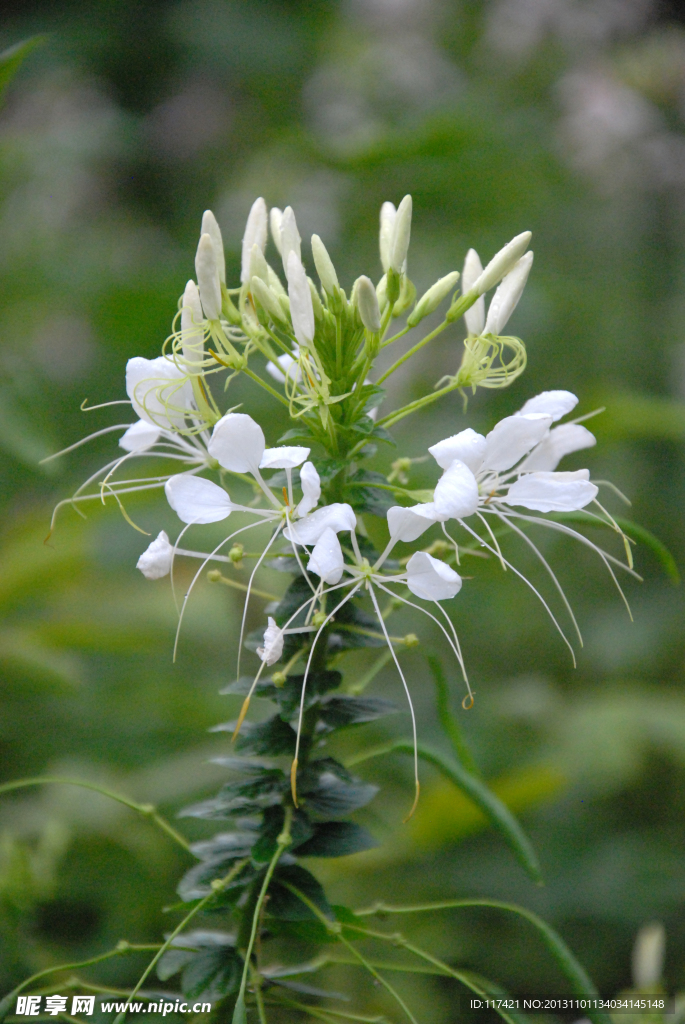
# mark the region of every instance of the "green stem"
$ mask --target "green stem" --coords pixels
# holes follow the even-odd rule
[[[222,879],[215,880],[212,884],[212,891],[197,903],[194,907],[171,933],[150,962],[128,997],[123,1010],[119,1012],[114,1020],[113,1024],[121,1024],[125,1017],[131,1003],[162,956],[169,948],[174,940],[197,914],[222,891],[243,868],[249,859],[243,859],[234,865],[231,871]]]
[[[597,997],[597,990],[584,969],[559,934],[541,918],[533,912],[517,905],[495,900],[471,898],[473,899],[450,900],[408,907],[396,906],[379,903],[370,908],[354,911],[357,917],[379,914],[399,914],[429,912],[445,909],[459,909],[469,907],[487,907],[512,913],[526,920],[533,925],[542,939],[546,947],[572,986],[575,995],[583,997]],[[610,1024],[610,1018],[604,1013],[595,1011],[587,1013],[596,1024]]]
[[[445,321],[417,343],[402,356],[383,374],[379,377],[375,383],[380,385],[385,380],[409,359],[449,326],[449,322]]]
[[[480,771],[467,744],[461,728],[458,721],[452,713],[450,707],[450,697],[449,688],[440,662],[437,657],[429,655],[427,658],[436,689],[438,719],[443,729],[450,741],[457,758],[465,768],[475,776],[480,776]]]
[[[244,367],[242,371],[244,373],[270,394],[273,397],[290,410],[290,406],[288,400],[268,384],[248,367]]]
[[[215,572],[219,572],[219,575],[211,577],[211,582],[217,582],[245,593],[249,591],[251,595],[270,601],[280,601],[281,599],[278,595],[274,595],[268,592],[260,590],[254,587],[250,589],[247,585],[231,579],[222,574],[217,570],[210,570],[210,573]],[[245,557],[252,557],[250,556],[242,556]]]
[[[189,843],[149,804],[141,804],[96,784],[68,778],[47,776],[25,779],[0,785],[0,794],[24,788],[46,784],[58,784],[71,785],[95,791],[124,805],[150,819],[161,829],[187,851],[191,853]]]
[[[285,817],[283,830],[278,837],[276,849],[269,863],[254,910],[250,936],[245,955],[245,960],[239,993],[236,1002],[233,1017],[233,1024],[242,1024],[246,1019],[245,994],[252,954],[257,934],[262,907],[275,869],[280,858],[284,851],[291,842],[290,832],[293,808],[288,806],[285,810]]]
[[[412,328],[406,326],[396,334],[390,338],[383,341],[381,345],[381,348],[388,346],[398,340],[409,332]]]
[[[145,944],[138,945],[120,942],[115,949],[83,961],[59,965],[44,969],[29,977],[4,997],[0,1003],[0,1021],[4,1018],[10,1010],[13,1002],[17,995],[37,981],[52,974],[89,966],[120,956],[132,953],[160,949],[159,945]]]
[[[379,657],[365,674],[355,683],[348,688],[348,692],[352,695],[360,695],[378,673],[388,662],[392,656],[390,651],[386,650]]]
[[[474,776],[461,764],[449,762],[440,754],[419,743],[417,750],[419,758],[431,764],[464,793],[481,811],[490,824],[499,831],[508,843],[521,865],[530,877],[539,884],[543,884],[539,862],[530,841],[516,818],[509,809],[481,780]],[[410,741],[401,740],[374,748],[348,760],[345,764],[349,767],[378,756],[394,752],[413,754],[415,749]]]
[[[377,426],[385,426],[386,428],[403,418],[436,401],[440,398],[461,386],[461,385],[454,383],[414,401],[378,421]]]

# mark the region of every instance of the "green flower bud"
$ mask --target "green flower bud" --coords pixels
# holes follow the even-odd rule
[[[414,327],[426,316],[433,312],[445,298],[456,284],[459,277],[459,272],[454,271],[440,279],[425,292],[408,318],[406,323],[410,327]]]
[[[281,305],[277,297],[264,282],[260,277],[253,277],[250,283],[250,287],[253,297],[271,319],[277,323],[284,324],[286,323]]]
[[[362,276],[356,281],[356,299],[361,320],[365,328],[372,333],[376,333],[380,331],[381,326],[379,305],[375,287],[368,277]]]
[[[334,295],[339,288],[339,284],[336,272],[333,264],[323,242],[319,236],[314,234],[311,239],[312,253],[317,272],[322,286],[325,292],[329,295]]]

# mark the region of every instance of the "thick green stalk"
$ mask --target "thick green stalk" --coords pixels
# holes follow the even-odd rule
[[[427,658],[436,689],[436,702],[439,721],[450,741],[455,754],[466,770],[478,777],[480,772],[466,741],[458,721],[450,710],[450,691],[440,662],[437,657],[430,655]]]
[[[445,321],[417,343],[395,362],[385,373],[380,376],[376,382],[378,384],[382,383],[408,360],[443,331],[450,324]]]

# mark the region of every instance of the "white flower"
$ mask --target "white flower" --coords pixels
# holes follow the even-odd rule
[[[466,518],[476,512],[479,502],[478,484],[472,471],[461,460],[454,460],[444,472],[435,489],[434,496],[435,517],[443,521],[449,518],[458,519]]]
[[[129,452],[140,452],[145,450],[154,445],[159,438],[161,433],[160,429],[141,419],[129,427],[119,440],[119,446]]]
[[[352,531],[356,529],[356,517],[350,505],[345,503],[334,503],[321,508],[290,525],[284,532],[285,538],[301,545],[309,545],[316,544],[326,529],[330,528],[333,532]]]
[[[259,474],[259,467],[266,448],[264,434],[261,428],[249,415],[241,413],[227,413],[215,426],[208,447],[209,454],[218,461],[222,467],[233,472]]]
[[[326,584],[333,585],[338,583],[342,577],[344,564],[343,555],[339,540],[333,529],[329,526],[324,529],[314,547],[307,566],[308,571],[317,574]]]
[[[509,469],[533,448],[547,432],[552,422],[552,417],[544,413],[519,413],[499,421],[486,437],[486,446],[482,465],[482,469],[500,472]]]
[[[152,580],[164,577],[170,572],[173,552],[173,548],[165,531],[161,531],[157,537],[140,556],[136,566],[146,578]]]
[[[271,666],[279,660],[283,651],[284,641],[284,633],[277,625],[274,619],[269,616],[268,623],[264,635],[263,647],[257,648],[257,653],[261,659],[267,666]]]
[[[235,507],[226,491],[221,487],[207,479],[185,474],[179,474],[168,479],[165,485],[165,491],[169,504],[183,522],[187,523],[206,524],[222,521],[228,517]]]
[[[196,255],[195,264],[198,285],[203,308],[206,318],[211,321],[218,321],[220,317],[222,302],[219,267],[216,251],[210,235],[206,233],[201,235]]]
[[[461,577],[449,566],[444,562],[435,558],[426,552],[414,552],[407,564],[407,586],[412,593],[425,600],[436,601],[452,598],[458,593],[462,585]]]
[[[419,537],[437,521],[434,505],[430,503],[406,507],[395,506],[390,508],[387,513],[387,518],[391,541],[393,545],[398,541],[411,542]]]
[[[520,472],[539,471],[550,471],[555,470],[561,459],[566,455],[596,445],[596,439],[592,433],[580,424],[568,423],[551,429],[549,432],[518,467]]]
[[[589,470],[583,469],[573,472],[532,472],[523,474],[509,488],[504,500],[507,505],[521,506],[541,512],[560,511],[572,511],[581,509],[594,500],[598,492],[597,486],[589,481]]]
[[[380,256],[383,270],[387,272],[390,269],[395,220],[397,211],[392,202],[387,201],[382,204],[380,212],[380,221],[379,242]]]
[[[267,235],[267,208],[264,199],[260,197],[252,205],[247,221],[242,243],[241,278],[241,283],[245,284],[251,277],[250,263],[253,246],[257,245],[263,254],[266,245]]]
[[[284,447],[270,448],[265,449],[259,465],[259,469],[291,469],[300,465],[309,455],[310,449],[298,446],[282,446]]]
[[[297,507],[297,512],[300,517],[306,516],[317,504],[321,495],[321,485],[319,475],[312,462],[305,462],[300,472],[300,481],[303,497]]]
[[[141,419],[154,426],[166,430],[183,429],[186,424],[186,418],[194,413],[191,387],[186,376],[171,359],[161,356],[151,360],[140,357],[134,357],[128,360],[126,368],[126,390],[135,411]]]
[[[315,330],[314,312],[309,282],[303,266],[296,252],[290,251],[287,258],[286,271],[291,316],[294,333],[299,344],[306,347],[313,341]]]
[[[556,422],[575,408],[578,403],[578,399],[573,393],[563,390],[552,390],[543,392],[527,401],[516,415],[524,415],[532,413],[543,413],[551,416],[552,420]]]
[[[428,451],[433,456],[440,467],[446,470],[456,458],[463,463],[474,473],[478,472],[483,463],[487,444],[486,439],[471,428],[466,429],[429,447]]]

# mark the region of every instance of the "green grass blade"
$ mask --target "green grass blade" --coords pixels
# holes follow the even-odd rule
[[[25,58],[32,50],[43,43],[46,37],[41,35],[35,35],[12,46],[0,53],[0,99],[6,88],[19,69]]]

